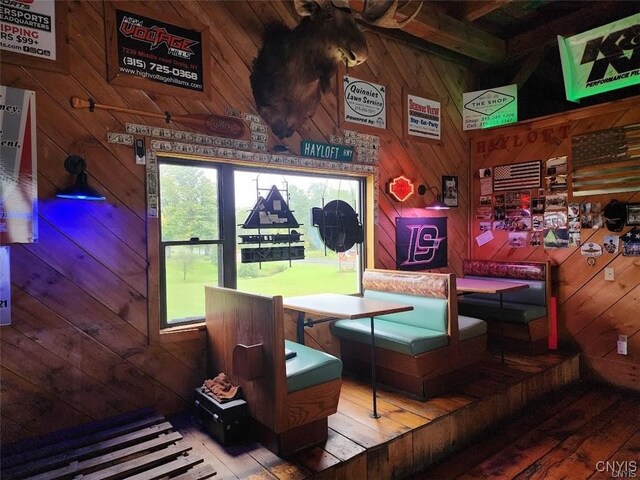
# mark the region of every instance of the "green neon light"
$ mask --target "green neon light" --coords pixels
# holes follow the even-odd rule
[[[566,96],[568,100],[576,102],[582,98],[626,87],[640,84],[640,44],[628,40],[636,35],[640,26],[640,13],[613,23],[567,38],[558,36],[558,41],[563,73]]]

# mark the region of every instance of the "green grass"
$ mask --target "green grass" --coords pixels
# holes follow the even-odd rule
[[[241,271],[250,271],[261,276],[254,278],[242,277],[238,279],[238,289],[258,294],[291,296],[326,292],[351,294],[357,292],[356,271],[339,271],[336,264],[306,263],[293,261],[290,269],[287,262],[262,263],[262,270],[256,265],[240,265]],[[218,272],[217,265],[211,264],[207,257],[195,260],[189,267],[186,278],[183,279],[182,266],[177,259],[169,259],[166,264],[168,297],[167,307],[169,320],[195,316],[204,317],[204,285],[208,284],[217,285]]]

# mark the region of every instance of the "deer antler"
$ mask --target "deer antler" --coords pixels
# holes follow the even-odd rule
[[[402,28],[416,17],[420,10],[423,2],[421,1],[415,11],[408,17],[404,20],[400,22],[394,19],[398,6],[398,0],[394,0],[390,2],[387,0],[365,0],[364,9],[361,16],[364,21],[372,25],[384,28]]]

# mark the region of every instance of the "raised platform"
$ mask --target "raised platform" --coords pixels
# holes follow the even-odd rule
[[[197,426],[191,413],[171,418],[173,425],[193,447],[193,451],[218,471],[216,478],[242,478],[274,475],[279,479],[332,478],[408,478],[461,447],[472,438],[496,422],[515,415],[530,402],[549,392],[579,380],[579,361],[577,355],[567,356],[548,354],[532,357],[506,353],[503,365],[498,354],[493,355],[481,364],[470,381],[460,386],[452,393],[430,399],[425,402],[412,399],[403,394],[382,389],[378,390],[378,412],[383,416],[378,419],[371,418],[371,390],[368,382],[348,377],[344,377],[338,412],[328,418],[329,433],[327,443],[286,459],[280,458],[255,442],[225,448],[217,443]]]

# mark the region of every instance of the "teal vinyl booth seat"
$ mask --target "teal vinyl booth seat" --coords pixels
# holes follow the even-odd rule
[[[300,450],[326,441],[328,436],[328,416],[336,412],[342,383],[342,361],[334,356],[284,339],[284,313],[282,297],[257,295],[221,287],[205,286],[208,373],[211,377],[225,371],[234,385],[239,385],[251,415],[254,434],[259,442],[280,456],[286,456]],[[296,355],[288,358],[291,351]]]
[[[293,392],[334,380],[341,380],[343,364],[341,360],[327,353],[285,339],[285,356],[291,356],[291,358],[286,358],[286,366],[287,392]]]
[[[549,327],[549,302],[551,295],[550,263],[546,262],[475,260],[464,260],[463,271],[465,278],[483,279],[508,283],[527,283],[530,288],[504,293],[502,309],[500,305],[500,296],[496,294],[466,294],[458,301],[458,309],[461,314],[478,317],[488,322],[489,334],[489,343],[498,342],[501,336],[501,328],[504,336],[504,349],[531,354],[539,354],[547,351]]]
[[[457,313],[455,275],[383,270],[366,270],[363,277],[364,297],[413,305],[414,309],[410,311],[374,317],[374,331],[376,347],[376,376],[379,382],[414,395],[422,399],[441,393],[463,379],[470,369],[466,368],[483,358],[486,351],[486,322],[470,316],[459,317]],[[346,369],[364,377],[370,374],[371,325],[369,318],[354,320],[339,320],[331,324],[331,332],[341,340],[341,356]]]

